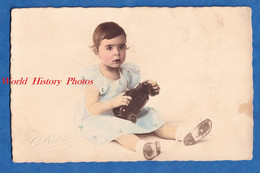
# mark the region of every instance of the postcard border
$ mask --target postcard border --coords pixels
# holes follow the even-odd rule
[[[167,172],[186,172],[190,171],[195,172],[224,172],[228,171],[235,172],[257,172],[257,168],[259,168],[260,162],[259,154],[260,144],[260,81],[260,11],[260,3],[256,0],[244,1],[246,0],[213,0],[209,1],[205,0],[177,0],[173,1],[169,0],[162,0],[158,1],[154,0],[115,0],[111,1],[97,0],[88,1],[84,0],[79,0],[75,1],[65,0],[61,1],[57,0],[48,0],[42,1],[28,0],[24,1],[14,0],[0,0],[0,31],[0,60],[0,77],[9,77],[10,63],[10,28],[11,16],[10,18],[11,9],[16,8],[49,7],[118,7],[116,8],[125,7],[184,7],[188,6],[192,7],[217,6],[246,6],[251,7],[252,11],[253,45],[253,63],[254,97],[253,103],[254,109],[254,140],[253,159],[249,161],[209,161],[204,162],[198,161],[166,161],[162,162],[154,161],[126,162],[98,162],[64,163],[13,163],[12,159],[10,113],[10,85],[0,85],[0,154],[0,168],[5,172],[79,172],[83,171],[98,172],[156,172],[160,171]]]

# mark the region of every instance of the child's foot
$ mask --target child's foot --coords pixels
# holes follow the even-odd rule
[[[207,135],[208,135],[211,130],[212,126],[212,124],[211,120],[207,119],[203,121],[199,124],[190,132],[183,138],[183,141],[184,145],[188,146],[191,145],[195,144],[198,141],[202,139]]]
[[[159,141],[154,141],[156,142],[149,142],[144,145],[143,150],[144,157],[148,160],[152,160],[153,159],[161,153],[161,150]]]

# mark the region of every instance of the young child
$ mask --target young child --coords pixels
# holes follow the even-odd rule
[[[93,34],[93,47],[94,53],[101,59],[99,64],[91,67],[87,67],[83,72],[82,77],[93,81],[93,85],[85,85],[85,97],[75,118],[75,122],[76,128],[80,135],[97,145],[101,145],[109,142],[115,140],[122,146],[127,149],[141,153],[147,160],[152,160],[161,153],[159,141],[151,142],[147,142],[139,138],[136,134],[143,134],[152,132],[160,138],[171,139],[184,142],[185,145],[190,145],[194,144],[199,140],[203,138],[210,132],[212,125],[211,121],[207,119],[203,121],[190,131],[186,132],[183,128],[178,128],[165,122],[153,108],[144,107],[138,115],[137,123],[132,123],[131,121],[119,118],[114,115],[112,109],[123,105],[127,105],[131,102],[132,98],[128,96],[124,96],[123,93],[129,89],[135,88],[140,83],[140,69],[136,66],[132,64],[124,64],[126,57],[126,52],[127,48],[126,43],[126,33],[119,25],[113,22],[106,22],[97,26]],[[153,88],[158,93],[160,89],[156,82],[148,80],[148,83],[152,84]]]

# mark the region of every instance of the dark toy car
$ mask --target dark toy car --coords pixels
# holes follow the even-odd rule
[[[138,117],[137,115],[141,110],[149,99],[149,95],[152,96],[159,94],[159,92],[156,92],[152,87],[152,85],[147,82],[142,82],[144,83],[140,83],[136,88],[128,90],[124,95],[131,96],[132,98],[132,100],[128,106],[121,106],[113,109],[114,114],[118,117],[132,121],[134,123],[136,122]]]

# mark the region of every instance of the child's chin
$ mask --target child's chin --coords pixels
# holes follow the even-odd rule
[[[123,63],[122,61],[121,63],[114,64],[110,67],[116,68],[119,68]]]
[[[107,67],[112,68],[119,68],[121,64],[115,64],[111,65],[107,66]]]

